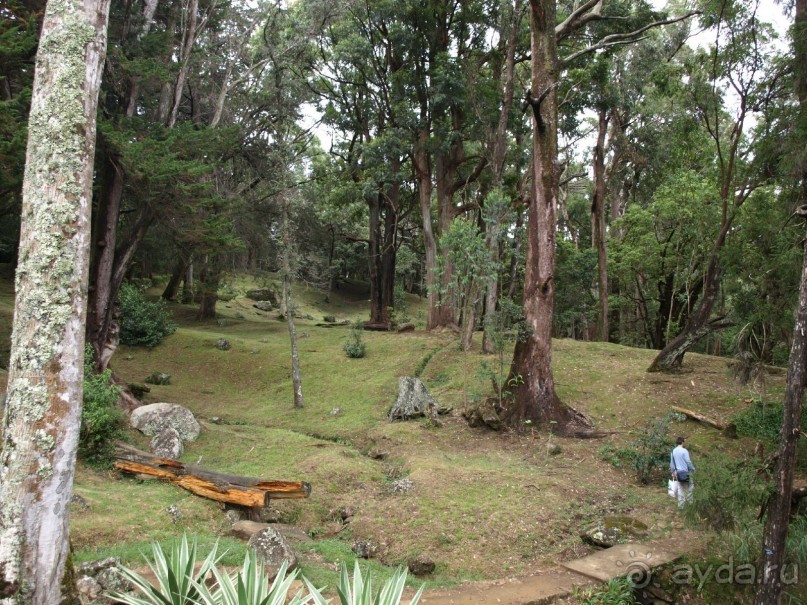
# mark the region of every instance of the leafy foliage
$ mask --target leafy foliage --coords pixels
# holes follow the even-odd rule
[[[627,447],[618,449],[608,445],[600,449],[599,454],[602,460],[606,461],[617,467],[630,466],[634,468],[638,480],[643,484],[649,484],[661,470],[668,468],[670,452],[672,448],[671,440],[669,436],[669,425],[673,416],[668,416],[652,419],[633,441]]]
[[[91,346],[85,352],[83,402],[78,454],[83,459],[92,465],[107,465],[113,456],[114,442],[123,435],[125,415],[116,405],[120,389],[111,383],[111,369],[98,374],[93,371],[94,365]]]
[[[343,348],[348,358],[363,358],[366,353],[366,348],[365,343],[363,340],[363,324],[359,319],[352,325],[348,339],[343,346]]]
[[[604,584],[587,590],[576,596],[582,605],[634,605],[639,603],[635,595],[633,586],[628,578],[617,578],[611,580]]]
[[[699,461],[692,503],[684,509],[686,517],[692,521],[702,523],[717,531],[731,530],[753,520],[768,492],[768,485],[758,477],[754,468],[746,461],[739,461],[723,457],[718,457]]]
[[[122,343],[128,345],[153,347],[160,343],[165,337],[173,333],[176,329],[163,300],[148,301],[145,296],[143,290],[131,284],[123,284],[120,294],[121,314],[121,329],[120,338]]]

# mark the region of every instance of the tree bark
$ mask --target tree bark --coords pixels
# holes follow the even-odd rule
[[[755,605],[776,605],[780,602],[785,572],[785,549],[791,511],[794,476],[798,442],[801,435],[801,422],[807,370],[807,245],[804,253],[799,300],[788,367],[787,384],[784,401],[783,420],[779,435],[779,445],[774,477],[776,485],[767,502],[767,513],[763,541],[763,572],[760,586],[756,595]],[[807,204],[800,207],[801,215],[807,220]]]
[[[27,154],[23,188],[22,222],[2,452],[0,456],[0,602],[4,605],[55,605],[74,600],[69,561],[68,509],[71,497],[81,412],[90,234],[90,213],[98,95],[105,53],[109,0],[66,0],[48,3],[41,32],[30,111]]]
[[[608,342],[609,338],[609,325],[608,284],[606,238],[605,203],[606,188],[605,175],[605,140],[608,127],[608,117],[605,107],[600,107],[598,114],[598,134],[594,151],[593,169],[594,177],[594,191],[592,197],[591,211],[592,229],[592,245],[597,250],[598,266],[598,296],[599,306],[596,330],[597,341]]]
[[[304,407],[304,401],[296,331],[294,320],[294,308],[291,290],[292,265],[291,260],[291,241],[288,211],[288,200],[283,200],[282,216],[284,249],[283,258],[283,289],[282,296],[290,339],[292,368],[293,396],[293,407],[299,409]]]
[[[427,150],[429,131],[424,128],[419,131],[413,154],[413,161],[417,177],[419,201],[420,205],[426,267],[426,293],[428,302],[427,329],[431,330],[439,325],[439,299],[436,292],[437,282],[437,269],[436,265],[437,249],[433,228],[431,213],[432,181],[431,170],[431,160]]]
[[[168,283],[161,296],[162,299],[168,301],[175,301],[182,281],[189,263],[184,258],[179,258],[175,265]]]
[[[562,403],[556,394],[552,370],[552,325],[554,294],[554,265],[557,193],[559,184],[559,172],[557,162],[557,89],[559,69],[555,32],[556,17],[554,0],[530,0],[532,80],[529,101],[532,108],[533,142],[531,197],[528,209],[528,230],[524,295],[524,316],[531,329],[530,336],[516,344],[508,384],[512,390],[502,414],[508,425],[524,430],[526,424],[545,427],[562,434],[572,434],[591,429],[591,422],[583,415]]]
[[[207,260],[200,274],[200,304],[197,319],[201,321],[215,319],[216,315],[217,294],[220,277],[220,272],[219,268],[214,261]]]
[[[510,112],[514,101],[515,81],[515,55],[521,18],[521,0],[514,0],[513,6],[506,4],[507,16],[505,23],[508,35],[505,50],[505,63],[503,77],[503,102],[492,144],[493,158],[491,165],[496,186],[502,187],[508,141],[507,132]],[[495,315],[499,298],[499,272],[488,279],[484,307],[484,318],[487,320]],[[485,223],[486,241],[492,258],[496,259],[498,265],[501,258],[499,242],[501,226],[497,223],[488,219]],[[483,335],[482,352],[488,354],[495,353],[495,345],[489,329],[485,329]]]
[[[791,511],[795,467],[798,441],[801,435],[801,424],[807,367],[807,245],[805,245],[798,305],[789,360],[783,415],[783,422],[780,432],[778,455],[774,476],[776,483],[776,490],[772,492],[767,504],[767,514],[763,539],[763,572],[762,583],[757,591],[754,605],[779,605],[782,591],[785,556],[785,547]],[[795,141],[802,140],[807,133],[807,0],[796,0],[795,24],[793,32],[795,50],[794,67],[799,108]],[[807,221],[807,166],[803,145],[796,163],[799,168],[801,205],[796,213]]]

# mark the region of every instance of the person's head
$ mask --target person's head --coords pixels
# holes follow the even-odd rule
[[[676,444],[679,446],[681,446],[685,443],[685,439],[683,436],[679,436],[676,440]]]

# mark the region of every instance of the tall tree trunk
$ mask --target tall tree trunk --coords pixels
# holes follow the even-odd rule
[[[801,436],[801,424],[807,367],[807,245],[805,245],[797,312],[789,361],[782,427],[780,433],[778,456],[775,471],[776,490],[772,491],[767,506],[767,513],[763,541],[763,573],[762,582],[756,594],[755,605],[779,605],[781,598],[785,558],[785,547],[791,511],[791,498],[798,440]],[[799,111],[795,141],[803,140],[807,133],[807,0],[797,0],[795,22],[793,33],[795,52],[794,68],[796,76],[796,86],[799,103]],[[802,147],[796,163],[800,170],[801,204],[797,213],[807,221],[807,154]]]
[[[681,367],[685,353],[698,342],[716,329],[724,326],[723,318],[709,319],[719,294],[721,271],[719,264],[719,254],[722,249],[731,223],[729,222],[719,236],[712,253],[703,281],[703,294],[694,313],[689,317],[685,329],[677,336],[668,342],[655,358],[648,370],[649,372],[668,371]]]
[[[797,312],[789,360],[784,405],[783,420],[779,435],[779,445],[774,477],[776,485],[767,502],[767,513],[763,541],[763,572],[760,586],[756,595],[755,605],[779,605],[786,570],[785,565],[786,540],[789,526],[798,441],[801,437],[801,424],[807,367],[807,246],[805,246]],[[799,214],[807,220],[807,204],[800,207]],[[804,5],[806,0],[800,0]]]
[[[216,315],[217,294],[220,278],[220,270],[215,261],[207,258],[200,272],[199,284],[200,282],[200,294],[199,309],[197,315],[197,320],[208,320],[215,319]]]
[[[283,291],[282,296],[290,339],[292,368],[293,396],[293,408],[304,408],[304,403],[299,356],[297,342],[296,328],[294,322],[294,307],[291,290],[292,269],[291,248],[291,238],[288,213],[288,200],[284,199],[282,203],[282,218],[284,249],[283,258]]]
[[[505,51],[505,63],[503,77],[503,102],[493,141],[493,159],[491,163],[496,186],[502,187],[508,141],[507,128],[514,98],[515,82],[515,56],[520,22],[521,0],[514,0],[513,7],[508,3],[506,7],[508,20],[505,21],[508,33]],[[499,274],[491,276],[487,281],[487,288],[485,296],[484,316],[486,320],[495,316],[499,297]],[[496,259],[497,266],[501,259],[499,239],[501,225],[489,220],[485,222],[486,242],[492,258]],[[485,328],[482,345],[482,352],[488,354],[496,352],[491,332]]]
[[[605,140],[608,127],[608,119],[605,107],[600,107],[598,114],[598,134],[594,151],[593,169],[594,177],[594,191],[592,197],[591,211],[592,229],[592,243],[597,252],[598,264],[598,294],[599,306],[596,331],[596,337],[599,341],[608,342],[609,338],[608,278],[607,267],[605,205],[606,184],[605,179]]]
[[[431,161],[427,148],[430,133],[424,128],[419,131],[414,150],[413,159],[418,185],[419,202],[421,214],[426,270],[426,293],[428,302],[427,329],[431,330],[439,325],[439,299],[436,292],[437,282],[437,248],[433,228],[431,213],[432,181]]]
[[[369,264],[370,298],[371,305],[369,325],[377,327],[385,326],[390,328],[392,319],[390,310],[394,308],[395,267],[397,251],[397,227],[398,223],[397,210],[399,205],[400,183],[391,183],[388,191],[383,191],[383,185],[379,185],[379,190],[368,200],[369,208],[369,244],[368,248]],[[392,160],[392,171],[397,174],[399,162]]]
[[[106,155],[102,193],[100,202],[94,218],[94,252],[91,258],[89,298],[88,308],[87,337],[93,348],[97,371],[104,371],[118,346],[117,301],[120,286],[136,249],[145,234],[152,219],[149,211],[146,219],[141,213],[141,220],[137,221],[131,236],[122,247],[118,249],[118,226],[126,175],[115,153],[111,152]],[[142,38],[149,33],[159,0],[145,0],[143,8],[143,25],[138,37]],[[135,115],[139,93],[139,82],[133,78],[129,84],[129,97],[125,113],[130,118]],[[126,264],[121,266],[121,260]]]
[[[0,455],[0,604],[5,605],[58,605],[76,600],[69,561],[68,511],[71,499],[83,393],[83,370],[90,235],[90,213],[98,95],[106,47],[109,1],[66,0],[47,3],[37,57],[28,129],[28,143],[23,188],[22,221],[2,451]]]
[[[170,278],[161,296],[162,299],[168,301],[175,301],[182,281],[188,266],[188,261],[180,256],[180,257],[176,262]]]
[[[554,0],[530,0],[532,73],[530,101],[532,107],[533,143],[531,198],[528,210],[528,230],[524,295],[524,316],[532,331],[528,337],[516,345],[508,383],[515,385],[502,413],[509,425],[523,430],[526,424],[550,428],[557,433],[570,434],[591,429],[591,423],[583,415],[562,403],[556,394],[552,370],[552,326],[554,295],[554,255],[556,224],[556,205],[559,177],[557,158],[557,88],[559,69],[555,33],[556,17]]]

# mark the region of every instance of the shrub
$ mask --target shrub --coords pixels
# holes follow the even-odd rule
[[[398,605],[401,601],[407,577],[407,571],[402,568],[398,568],[377,593],[373,594],[372,579],[369,573],[364,577],[361,573],[359,565],[356,560],[352,581],[348,574],[346,564],[342,563],[338,589],[339,601],[340,605]],[[315,605],[328,605],[328,600],[324,599],[321,594],[307,582],[311,597]],[[417,605],[423,592],[423,585],[412,599],[409,605]]]
[[[656,474],[660,474],[669,468],[670,453],[672,449],[671,440],[668,435],[669,424],[672,419],[671,415],[650,420],[646,426],[639,434],[627,447],[618,449],[608,444],[602,447],[599,451],[600,458],[618,468],[627,467],[633,467],[636,473],[637,478],[643,485],[651,482]]]
[[[343,348],[348,358],[362,358],[366,355],[365,344],[363,340],[363,323],[358,319],[352,326],[346,343],[344,344]]]
[[[723,457],[701,460],[696,464],[695,483],[692,503],[684,509],[685,517],[691,521],[704,524],[717,531],[731,530],[753,521],[769,491],[769,486],[758,478],[757,474],[747,461],[738,461]]]
[[[577,595],[579,602],[583,605],[635,605],[639,603],[635,595],[633,585],[628,577],[619,578],[613,579],[602,585],[587,590]]]
[[[151,301],[147,300],[142,289],[130,284],[123,284],[119,296],[121,308],[121,323],[120,337],[121,343],[128,345],[153,347],[160,343],[165,337],[173,333],[176,329],[166,308],[164,300]]]
[[[81,458],[90,464],[103,466],[108,464],[113,457],[114,442],[122,436],[125,417],[124,413],[116,407],[120,389],[111,383],[111,370],[98,374],[93,373],[92,349],[88,347],[85,353],[83,406],[82,411],[78,453]]]

